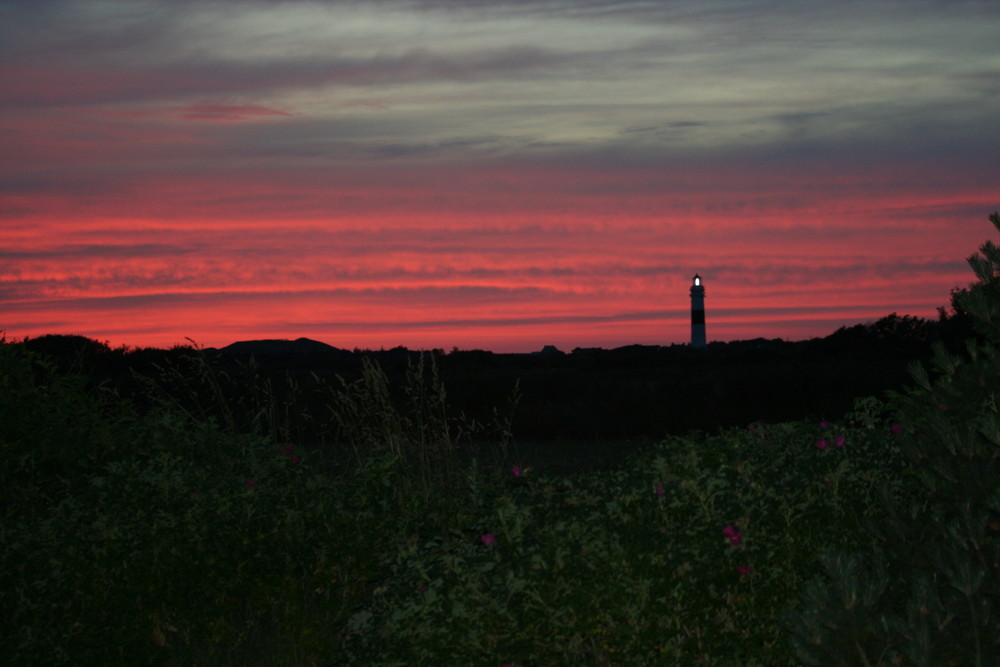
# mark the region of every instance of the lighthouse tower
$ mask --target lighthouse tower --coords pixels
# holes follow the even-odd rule
[[[705,312],[704,307],[704,298],[705,290],[700,276],[696,273],[693,278],[693,282],[690,289],[691,305],[691,348],[702,348],[706,346]]]

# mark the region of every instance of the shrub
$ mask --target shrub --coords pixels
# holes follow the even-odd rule
[[[822,560],[827,576],[804,589],[799,609],[785,617],[796,652],[809,665],[858,664],[995,665],[1000,657],[1000,394],[1000,248],[988,241],[969,260],[979,281],[959,297],[961,306],[973,317],[983,340],[968,342],[965,356],[951,354],[938,344],[930,372],[919,366],[912,367],[913,387],[895,397],[894,406],[901,426],[899,443],[907,461],[912,490],[899,499],[885,498],[886,517],[872,525],[875,547],[866,553],[827,554]],[[1000,215],[993,213],[990,220],[1000,230]]]
[[[67,483],[78,475],[99,466],[116,452],[123,444],[117,438],[112,424],[130,411],[127,405],[117,404],[117,409],[107,402],[99,400],[88,387],[86,377],[60,373],[51,359],[28,350],[22,344],[10,343],[0,338],[0,421],[3,425],[0,434],[0,494],[9,494],[15,485],[40,486],[47,489]]]
[[[863,528],[864,519],[879,516],[878,489],[895,489],[901,463],[888,429],[871,401],[862,402],[844,425],[796,423],[671,438],[615,470],[552,478],[514,467],[501,491],[459,530],[414,534],[385,556],[384,570],[369,602],[355,612],[344,628],[343,652],[350,664],[441,664],[458,658],[466,664],[608,665],[701,664],[780,665],[794,663],[776,616],[798,588],[817,573],[816,558],[833,540],[849,548],[863,548],[872,541]],[[834,443],[824,450],[815,448],[816,439],[825,435]]]

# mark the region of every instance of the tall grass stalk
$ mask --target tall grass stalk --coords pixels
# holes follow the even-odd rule
[[[416,360],[408,363],[402,385],[395,394],[387,375],[377,363],[367,358],[363,359],[361,377],[350,383],[340,377],[341,386],[327,406],[338,428],[336,439],[342,444],[348,444],[357,468],[370,464],[373,458],[387,457],[401,468],[403,476],[409,483],[407,492],[417,492],[425,499],[459,493],[473,466],[478,470],[496,470],[496,465],[506,457],[509,427],[502,432],[505,436],[495,442],[483,442],[480,426],[452,416],[449,412],[446,391],[432,355],[421,354]]]

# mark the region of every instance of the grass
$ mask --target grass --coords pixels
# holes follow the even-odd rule
[[[474,449],[446,414],[445,397],[430,368],[414,368],[401,409],[389,399],[383,376],[372,366],[358,385],[338,388],[343,434],[355,459],[350,467],[327,466],[318,452],[247,431],[169,402],[144,412],[110,398],[94,399],[80,379],[60,376],[44,361],[3,345],[4,378],[10,397],[4,445],[4,502],[0,559],[0,601],[6,620],[2,650],[15,664],[205,664],[216,665],[451,664],[503,665],[796,664],[778,619],[803,583],[821,574],[818,556],[829,547],[862,547],[868,539],[864,521],[879,514],[878,490],[903,491],[902,462],[877,402],[859,403],[858,411],[837,425],[795,423],[672,438],[642,449],[606,470],[551,475],[525,467],[497,468],[504,447]]]

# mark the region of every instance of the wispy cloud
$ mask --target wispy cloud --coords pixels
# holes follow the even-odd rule
[[[250,104],[200,103],[187,106],[180,110],[180,116],[185,119],[192,120],[204,120],[239,121],[270,116],[293,116],[293,113]]]

